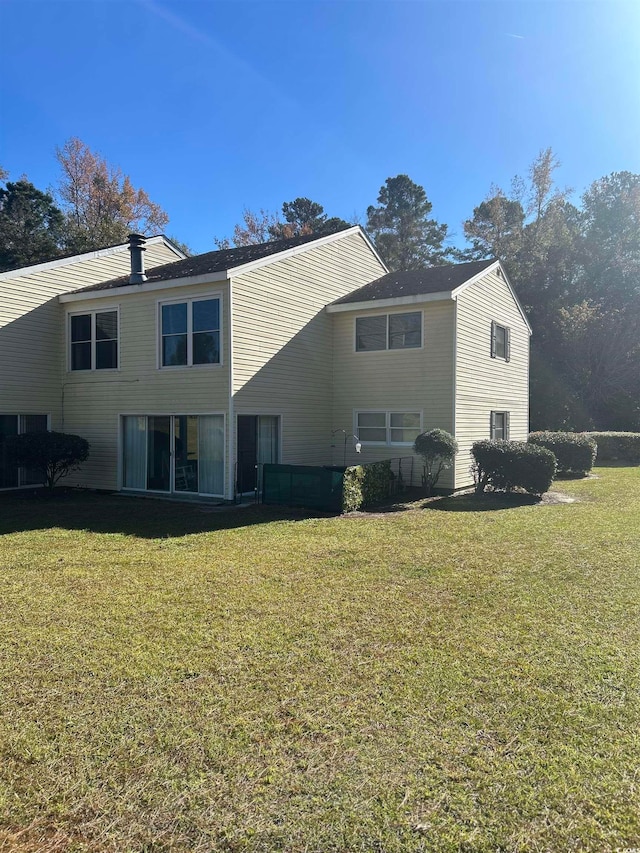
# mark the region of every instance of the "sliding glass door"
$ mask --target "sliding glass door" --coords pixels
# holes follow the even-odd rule
[[[123,416],[123,488],[168,493],[186,493],[224,496],[224,458],[225,444],[223,415],[157,415],[137,416]]]
[[[32,415],[0,414],[0,489],[42,484],[42,476],[41,472],[25,468],[19,468],[13,461],[9,452],[7,439],[18,434],[47,432],[48,426],[48,415]]]

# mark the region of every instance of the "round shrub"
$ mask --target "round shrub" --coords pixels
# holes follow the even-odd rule
[[[595,461],[597,450],[597,445],[594,439],[584,434],[565,432],[539,431],[531,433],[528,438],[529,443],[546,448],[554,453],[557,459],[559,473],[586,474],[591,470]]]
[[[89,444],[85,439],[76,435],[49,431],[38,433],[25,433],[11,437],[7,443],[10,456],[17,464],[34,470],[39,473],[43,484],[52,490],[60,479],[66,476],[89,457]]]
[[[422,457],[424,465],[423,482],[428,494],[431,494],[443,470],[450,467],[458,450],[458,445],[454,436],[442,429],[434,429],[417,435],[413,447],[414,453]]]
[[[541,495],[549,489],[556,472],[556,457],[549,449],[523,442],[499,440],[484,440],[473,443],[471,452],[475,463],[473,467],[476,484],[476,493],[483,493],[488,486],[494,490],[503,490],[507,492],[520,488],[533,495]]]

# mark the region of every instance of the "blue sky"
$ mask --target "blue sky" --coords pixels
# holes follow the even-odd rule
[[[640,172],[640,1],[626,2],[426,2],[351,0],[260,2],[198,0],[0,0],[0,164],[15,178],[24,173],[41,189],[54,185],[59,175],[54,150],[75,135],[123,170],[169,212],[168,232],[200,252],[213,249],[213,236],[230,234],[244,207],[275,209],[300,194],[321,202],[330,215],[363,217],[387,177],[403,172],[425,187],[436,218],[449,224],[455,243],[463,244],[461,223],[495,183],[507,186],[514,173],[523,173],[540,150],[551,145],[562,163],[558,181],[580,193],[592,180],[619,169]]]

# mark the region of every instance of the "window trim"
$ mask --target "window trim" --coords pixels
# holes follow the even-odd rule
[[[75,374],[119,372],[121,363],[121,353],[120,349],[121,341],[120,304],[85,310],[67,311],[67,373]],[[117,366],[109,368],[96,368],[96,314],[116,312],[117,331],[116,348]],[[87,369],[72,369],[72,317],[84,316],[89,315],[91,319],[91,367]]]
[[[418,351],[424,349],[424,311],[421,309],[408,311],[388,311],[355,315],[353,322],[353,352],[359,354],[366,354],[386,352],[395,352]],[[420,346],[416,347],[401,347],[391,348],[389,345],[389,317],[404,314],[420,314]],[[360,319],[368,319],[383,316],[387,318],[386,327],[386,344],[384,348],[375,350],[361,350],[357,348],[357,321]]]
[[[496,426],[496,416],[504,416],[504,431],[505,435],[503,440],[510,440],[510,411],[502,410],[491,410],[490,415],[490,440],[500,440],[495,438]]]
[[[179,296],[169,299],[157,299],[156,304],[156,370],[167,371],[185,369],[214,369],[222,367],[224,363],[223,331],[224,323],[224,304],[222,291],[216,291],[193,296]],[[193,313],[190,307],[194,302],[204,301],[217,299],[219,303],[219,361],[211,363],[193,364]],[[162,321],[162,306],[174,304],[187,304],[187,364],[181,365],[162,365],[163,344]]]
[[[395,442],[391,441],[391,416],[399,414],[403,415],[408,414],[419,414],[419,435],[423,430],[423,409],[417,409],[411,410],[408,408],[402,410],[397,407],[393,409],[367,409],[359,408],[353,410],[353,418],[354,434],[363,446],[376,447],[412,447],[414,442]],[[376,441],[368,441],[360,437],[358,418],[359,414],[385,414],[385,419],[386,441],[382,442]],[[393,427],[393,429],[398,429],[398,427]]]
[[[511,331],[510,327],[496,321],[492,319],[491,326],[491,346],[490,350],[491,354],[491,358],[503,360],[508,363],[511,359]],[[505,355],[503,356],[497,354],[497,328],[503,329],[505,333]]]

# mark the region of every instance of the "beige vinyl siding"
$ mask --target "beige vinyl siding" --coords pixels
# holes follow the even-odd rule
[[[79,260],[67,259],[48,269],[46,264],[27,268],[29,272],[21,275],[17,272],[0,274],[0,413],[34,412],[52,414],[52,429],[61,429],[61,371],[63,340],[63,312],[57,298],[60,294],[126,274],[130,268],[129,252],[125,245]],[[151,267],[177,260],[177,254],[162,241],[149,246],[146,253],[147,267]]]
[[[529,332],[507,283],[493,271],[483,277],[460,294],[457,299],[456,420],[456,434],[460,447],[456,462],[456,487],[460,488],[473,482],[469,470],[471,461],[469,452],[473,441],[490,438],[490,411],[510,411],[510,438],[514,440],[526,440],[528,433],[529,403]],[[510,361],[491,357],[491,328],[492,320],[510,329]]]
[[[331,314],[334,323],[333,398],[333,429],[345,429],[349,435],[356,432],[355,411],[422,412],[422,430],[437,428],[453,431],[453,326],[454,306],[452,301],[435,301],[383,310],[375,309]],[[355,317],[421,311],[423,315],[423,348],[355,352]],[[412,456],[412,446],[391,444],[387,446],[363,445],[361,454],[356,454],[353,439],[347,439],[347,464],[365,463],[398,456]],[[341,465],[343,457],[342,433],[336,436],[333,462]],[[451,487],[453,482],[449,472],[444,472],[440,486]],[[414,462],[414,483],[420,483],[420,461]]]
[[[119,308],[120,317],[119,343],[120,355],[119,370],[68,371],[68,330],[66,334],[62,368],[64,387],[64,430],[84,436],[91,444],[90,458],[73,480],[75,484],[115,490],[119,487],[119,468],[120,416],[124,414],[151,415],[186,414],[227,414],[229,391],[229,317],[228,282],[215,282],[208,285],[185,286],[118,296],[117,289],[99,298],[65,304],[65,329],[69,329],[68,314]],[[220,365],[198,365],[190,367],[159,368],[159,304],[167,301],[209,296],[221,296],[222,357]],[[225,470],[225,481],[228,488],[230,472]]]
[[[385,273],[385,269],[360,234],[353,234],[233,278],[234,394],[234,414],[268,414],[281,416],[282,462],[299,464],[323,464],[330,461],[332,389],[332,317],[323,310],[327,304]]]

